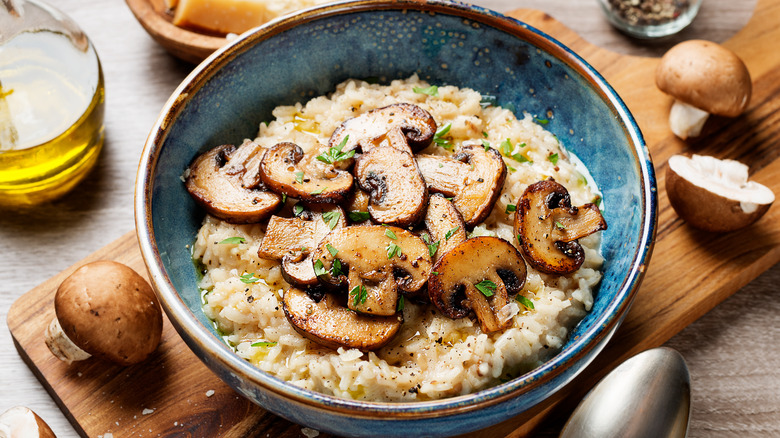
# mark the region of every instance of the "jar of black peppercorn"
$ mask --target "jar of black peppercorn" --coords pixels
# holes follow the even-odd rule
[[[690,24],[698,12],[701,5],[702,0],[599,0],[604,12],[611,23],[621,31],[631,36],[639,38],[656,38],[671,35],[678,32]]]

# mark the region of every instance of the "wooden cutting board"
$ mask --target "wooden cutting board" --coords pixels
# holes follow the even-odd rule
[[[509,14],[546,32],[577,52],[604,75],[630,107],[644,134],[658,172],[659,194],[659,225],[654,253],[643,284],[625,321],[603,353],[575,381],[531,411],[470,436],[526,436],[544,421],[555,424],[603,374],[627,357],[645,349],[657,347],[780,260],[780,208],[774,206],[755,226],[727,235],[714,235],[691,229],[674,214],[665,195],[664,180],[667,159],[675,153],[692,152],[739,160],[749,165],[752,178],[780,194],[780,68],[780,25],[780,0],[759,0],[752,21],[726,44],[745,61],[754,81],[753,96],[749,110],[737,119],[710,119],[701,138],[685,143],[671,135],[666,120],[671,100],[656,89],[653,77],[657,59],[619,55],[591,45],[546,14],[532,10],[518,10]],[[303,429],[248,402],[214,376],[188,348],[166,319],[162,344],[154,356],[145,363],[126,368],[116,367],[94,360],[67,366],[49,354],[42,338],[46,326],[53,316],[53,295],[60,282],[76,268],[92,260],[109,259],[125,263],[146,275],[133,231],[20,297],[9,310],[7,321],[20,354],[82,436],[94,437],[111,432],[116,436],[156,434],[201,437],[238,437],[251,436],[300,437]]]

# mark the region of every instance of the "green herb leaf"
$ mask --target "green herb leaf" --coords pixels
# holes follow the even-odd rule
[[[452,149],[453,145],[450,139],[443,138],[449,133],[452,124],[448,124],[442,127],[439,127],[434,135],[433,142],[439,146],[447,150]]]
[[[403,311],[405,306],[404,296],[402,294],[399,298],[397,305],[397,312]]]
[[[313,266],[315,274],[318,277],[322,276],[327,274],[327,272],[324,268],[324,265],[321,259],[319,259],[314,262]]]
[[[522,295],[519,294],[515,296],[515,300],[519,303],[525,307],[530,310],[534,310],[534,305],[532,301],[526,297]]]
[[[327,223],[330,229],[333,230],[338,224],[341,214],[339,211],[329,211],[322,214],[322,218],[325,223]]]
[[[299,216],[304,211],[304,207],[300,204],[296,204],[295,206],[294,204],[293,211],[295,217]]]
[[[287,194],[282,194],[282,204],[286,203],[287,199]]]
[[[341,261],[337,258],[334,258],[332,267],[331,268],[330,273],[332,277],[337,277],[343,274]]]
[[[559,159],[559,155],[556,153],[555,153],[548,156],[548,161],[550,161],[553,165],[557,165],[557,163]]]
[[[337,146],[329,148],[329,149],[316,157],[320,161],[324,162],[328,164],[332,164],[336,162],[345,160],[351,158],[355,155],[355,149],[351,150],[345,153],[341,151],[348,141],[349,135],[347,135]]]
[[[494,291],[496,290],[497,286],[495,283],[489,280],[484,280],[479,283],[475,284],[475,286],[481,293],[487,297],[490,297],[494,295]]]
[[[445,234],[445,238],[447,242],[460,228],[459,226],[448,230]]]
[[[482,134],[484,138],[488,138],[488,133],[484,131],[483,130]]]
[[[599,195],[595,195],[592,201],[591,202],[600,208],[602,201],[602,197]]]
[[[513,204],[510,204],[506,206],[506,208],[505,213],[508,214],[512,212],[515,212],[517,208],[517,206]]]
[[[413,90],[415,93],[428,95],[430,96],[437,97],[438,95],[438,86],[434,85],[425,88],[419,87],[413,87]]]
[[[532,161],[527,158],[523,155],[519,153],[515,153],[517,154],[513,154],[512,157],[513,159],[520,163],[526,163],[524,162],[532,163]]]
[[[277,342],[264,341],[260,341],[251,344],[252,347],[262,347],[267,348],[272,347],[277,345]]]
[[[506,138],[500,145],[500,149],[502,154],[506,156],[511,156],[512,151],[513,147],[509,138]]]
[[[327,187],[323,187],[313,191],[309,194],[314,195],[318,195],[322,193],[323,193],[324,190],[328,188]]]
[[[367,298],[367,290],[364,285],[360,285],[354,287],[350,290],[349,295],[353,300],[353,307],[366,302]]]
[[[241,276],[240,277],[240,281],[246,284],[251,284],[256,282],[260,280],[260,278],[256,277],[254,273],[246,273]]]
[[[440,241],[436,241],[428,244],[429,253],[430,257],[433,257],[436,253],[440,244]]]
[[[241,244],[246,242],[246,239],[242,237],[236,236],[234,237],[230,237],[223,240],[218,243],[219,244]]]
[[[400,257],[402,253],[400,247],[394,243],[390,243],[386,248],[387,252],[387,256],[390,260],[393,256],[397,256],[396,255]]]
[[[507,164],[507,169],[512,172],[515,172],[517,169],[511,166],[508,166]]]
[[[533,119],[539,124],[544,125],[548,124],[549,122],[549,120],[548,119],[538,118]]]
[[[302,171],[298,171],[294,173],[295,175],[295,181],[300,184],[303,184],[304,174],[304,172]]]
[[[436,271],[431,271],[431,274],[434,275],[440,275],[440,273]]]
[[[518,234],[520,233],[516,234],[516,237],[519,243],[522,244],[523,240],[520,234]]]
[[[397,236],[396,235],[393,231],[389,229],[385,229],[385,233],[384,231],[385,236],[386,236],[394,240],[397,240]]]
[[[560,230],[564,230],[566,229],[564,225],[561,223],[557,221],[554,221],[554,226]]]
[[[358,211],[351,211],[347,213],[350,220],[354,222],[362,222],[370,218],[370,213],[366,212]]]
[[[490,143],[486,140],[482,139],[481,142],[483,147],[485,151],[488,151],[491,147]]]
[[[332,245],[328,244],[326,244],[326,248],[331,255],[331,256],[335,257],[337,255],[338,251],[338,249],[334,248]]]

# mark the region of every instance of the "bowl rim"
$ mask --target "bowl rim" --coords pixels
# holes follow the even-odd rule
[[[192,349],[190,342],[197,344],[198,348],[213,353],[211,359],[218,361],[224,368],[281,397],[315,408],[328,407],[329,411],[353,415],[393,414],[393,418],[413,417],[417,419],[451,415],[494,405],[538,389],[562,374],[580,360],[592,361],[588,354],[596,346],[604,343],[622,321],[637,291],[652,253],[657,223],[656,179],[650,155],[638,125],[623,101],[601,75],[581,57],[549,35],[521,21],[482,7],[448,0],[346,0],[303,10],[274,20],[247,32],[215,52],[193,70],[175,90],[164,106],[144,145],[137,173],[134,204],[137,238],[153,286],[173,326]],[[383,402],[351,400],[301,388],[262,371],[240,357],[202,325],[176,292],[172,283],[165,273],[154,235],[151,213],[152,177],[163,145],[167,136],[166,130],[186,105],[187,96],[192,96],[222,67],[255,44],[300,24],[338,15],[372,10],[413,10],[457,16],[518,36],[561,61],[581,75],[604,102],[609,103],[634,147],[631,151],[638,171],[642,202],[641,235],[627,275],[601,317],[593,323],[593,327],[571,342],[569,346],[538,367],[508,382],[468,394],[435,400],[408,402]]]

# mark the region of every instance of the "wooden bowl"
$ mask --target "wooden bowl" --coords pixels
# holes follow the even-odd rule
[[[182,28],[172,24],[173,14],[167,9],[163,0],[126,0],[127,4],[137,19],[151,37],[173,55],[187,62],[198,64],[213,52],[227,43],[227,39],[222,36],[211,35]]]

